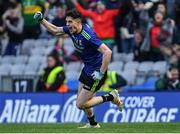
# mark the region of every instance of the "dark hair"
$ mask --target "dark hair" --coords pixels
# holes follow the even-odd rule
[[[48,56],[48,58],[51,57],[55,60],[56,64],[55,62],[55,66],[61,65],[58,54],[55,52],[51,52]]]
[[[170,71],[174,69],[178,70],[178,67],[177,66],[172,64],[173,65],[169,65],[171,66],[167,69]]]
[[[76,18],[82,19],[82,14],[81,16],[80,12],[75,9],[74,9],[67,11],[66,16],[72,17],[74,19],[78,19]]]
[[[134,30],[136,31],[135,32],[140,34],[140,35],[143,39],[145,35],[144,36],[144,31],[142,29],[138,28]]]
[[[120,8],[122,11],[122,15],[125,16],[130,12],[132,12],[134,8],[134,7],[131,0],[123,0],[121,5]]]

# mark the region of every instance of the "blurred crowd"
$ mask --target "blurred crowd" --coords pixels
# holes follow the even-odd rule
[[[19,55],[21,50],[21,45],[23,40],[31,38],[35,39],[42,38],[50,38],[53,36],[41,26],[39,23],[32,18],[35,12],[39,11],[43,12],[45,18],[52,23],[58,26],[62,26],[66,24],[65,19],[66,11],[75,7],[84,17],[83,22],[85,22],[92,26],[97,35],[103,42],[107,44],[110,49],[117,47],[117,53],[134,53],[134,61],[142,62],[143,61],[167,61],[170,69],[177,68],[177,79],[179,84],[180,53],[180,0],[5,0],[7,1],[0,0],[0,52],[2,56],[9,55]],[[66,57],[66,51],[63,46],[63,38],[68,38],[65,36],[57,39],[53,53],[59,54],[60,63],[79,60],[74,51],[70,57]],[[5,38],[9,39],[6,47],[4,49],[2,40]],[[168,71],[165,77],[170,76]]]

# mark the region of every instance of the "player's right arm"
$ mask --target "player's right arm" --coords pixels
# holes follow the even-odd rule
[[[45,28],[46,26],[46,29],[54,35],[59,36],[65,34],[63,30],[63,27],[58,27],[50,23],[45,19],[44,19],[40,22]]]
[[[45,19],[44,20],[43,16],[41,12],[37,12],[36,14],[35,12],[34,19],[38,21],[45,27],[46,27],[46,29],[54,35],[59,36],[65,34],[63,30],[63,27],[58,27],[52,24]]]

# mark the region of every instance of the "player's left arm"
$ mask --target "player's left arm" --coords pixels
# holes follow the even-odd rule
[[[100,72],[104,74],[108,68],[108,66],[111,60],[112,52],[103,42],[98,49],[103,55],[103,59],[102,64],[100,70]]]

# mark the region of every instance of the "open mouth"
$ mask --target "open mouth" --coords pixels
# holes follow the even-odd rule
[[[69,30],[72,30],[72,27],[69,26],[69,28],[68,26]]]

